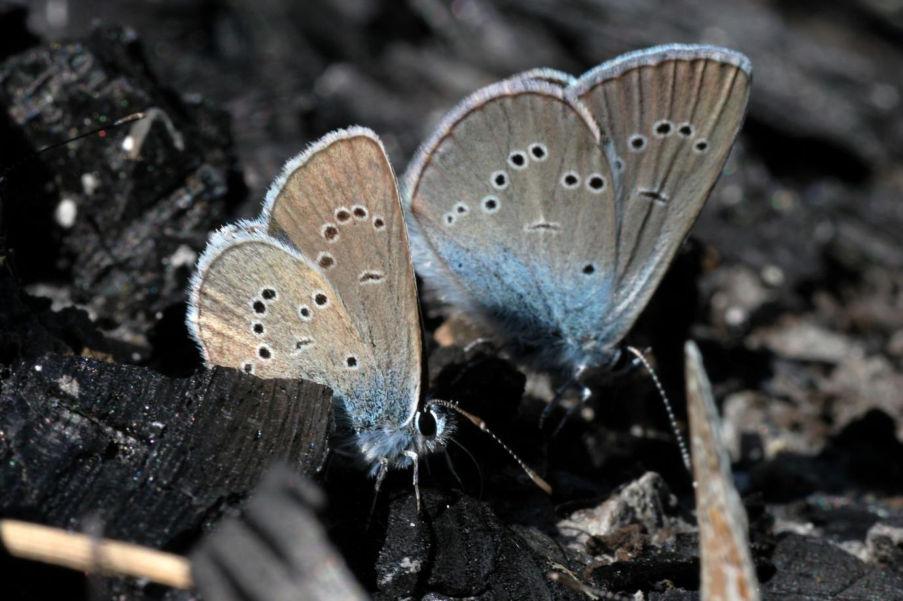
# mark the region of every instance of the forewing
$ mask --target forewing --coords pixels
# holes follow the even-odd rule
[[[193,282],[188,323],[208,365],[220,365],[240,369],[264,378],[305,378],[330,386],[342,400],[364,399],[374,394],[374,383],[379,381],[372,350],[361,338],[337,292],[317,267],[289,247],[265,235],[228,227],[213,235],[199,263]]]
[[[423,275],[477,311],[506,327],[521,340],[558,331],[564,337],[577,335],[602,318],[609,295],[609,279],[614,272],[614,205],[610,167],[599,145],[599,131],[585,109],[568,98],[561,86],[530,78],[510,79],[479,91],[446,116],[434,135],[421,149],[405,176],[405,199],[428,252],[424,252]]]
[[[332,133],[291,161],[269,191],[262,220],[271,236],[283,238],[314,262],[342,300],[350,320],[366,345],[370,347],[385,386],[407,402],[392,419],[392,423],[404,423],[411,418],[420,396],[422,372],[421,327],[414,275],[395,177],[381,143],[369,129],[353,128]]]
[[[587,105],[598,123],[610,154],[618,183],[616,201],[617,210],[615,303],[601,328],[618,340],[626,333],[654,291],[717,180],[745,115],[750,81],[750,65],[747,57],[729,50],[707,46],[672,46],[658,47],[630,54],[601,65],[581,77],[568,91]]]

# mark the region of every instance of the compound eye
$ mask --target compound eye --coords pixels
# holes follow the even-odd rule
[[[416,414],[416,422],[415,424],[417,429],[420,434],[426,437],[432,437],[436,435],[437,431],[437,423],[435,417],[431,411],[427,410],[428,411],[421,411]]]

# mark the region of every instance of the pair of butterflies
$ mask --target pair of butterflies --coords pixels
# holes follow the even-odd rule
[[[207,364],[233,367],[266,378],[306,378],[330,386],[353,430],[357,447],[379,480],[392,467],[416,467],[419,456],[442,448],[451,428],[450,404],[425,398],[421,322],[413,267],[446,301],[491,324],[502,337],[544,349],[543,365],[575,372],[610,365],[617,358],[618,346],[654,291],[718,177],[744,117],[750,82],[750,61],[739,53],[717,47],[670,45],[623,55],[576,78],[548,69],[531,71],[479,90],[449,113],[409,166],[401,195],[382,144],[372,131],[356,127],[330,133],[287,164],[268,192],[260,218],[225,227],[212,235],[192,282],[188,324]]]

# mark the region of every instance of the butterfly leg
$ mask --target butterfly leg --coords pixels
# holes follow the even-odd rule
[[[581,409],[586,402],[592,397],[592,390],[585,385],[580,385],[580,400],[570,408],[568,410],[551,435],[552,439],[556,437],[564,426],[577,411]]]
[[[382,484],[388,472],[388,458],[381,458],[379,462],[380,465],[376,475],[374,490],[374,494],[367,520],[365,530],[369,530],[369,525],[375,510],[379,492]]]
[[[541,432],[544,428],[546,421],[551,414],[559,405],[565,393],[576,381],[576,375],[557,388],[553,397],[547,404],[543,410],[539,422],[539,428]]]
[[[413,464],[412,468],[413,476],[413,485],[415,493],[416,504],[418,515],[421,507],[421,499],[419,485],[419,455],[414,451],[408,450],[403,453],[412,460]]]
[[[450,455],[447,449],[443,449],[443,454],[448,468],[462,490],[464,490],[464,486],[463,482],[460,477],[455,468]]]

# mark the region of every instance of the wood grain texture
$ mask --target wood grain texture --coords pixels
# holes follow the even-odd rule
[[[304,381],[263,380],[218,367],[183,379],[167,378],[141,367],[114,365],[82,358],[46,355],[30,363],[20,363],[0,373],[0,511],[6,516],[24,518],[59,527],[78,528],[89,518],[101,525],[101,535],[160,548],[190,540],[224,511],[242,500],[271,462],[280,459],[311,475],[323,462],[330,419],[331,396],[327,388]]]

